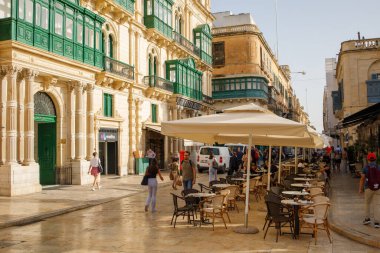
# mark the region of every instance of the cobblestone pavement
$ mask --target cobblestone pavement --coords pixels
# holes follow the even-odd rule
[[[240,252],[364,252],[379,252],[379,250],[350,240],[333,233],[333,243],[330,244],[326,235],[323,231],[319,234],[319,239],[316,246],[310,235],[301,235],[299,240],[294,240],[288,235],[282,235],[276,244],[275,239],[275,229],[270,229],[265,240],[263,238],[264,233],[260,230],[259,234],[249,235],[236,234],[232,229],[243,224],[244,216],[242,212],[231,211],[230,214],[232,222],[226,230],[218,220],[214,232],[211,226],[193,227],[180,218],[175,229],[170,224],[173,203],[170,192],[174,192],[168,184],[160,184],[158,192],[158,213],[144,212],[145,201],[147,193],[135,191],[131,187],[131,194],[127,197],[92,207],[51,218],[32,224],[5,228],[0,230],[0,252],[122,252]],[[265,214],[265,209],[263,201],[259,202],[253,201],[250,212],[250,225],[254,225],[261,229],[263,225]],[[88,193],[88,187],[71,194],[74,199],[76,195],[101,194],[116,190],[107,189],[106,183],[103,190]],[[19,204],[18,207],[26,213],[31,205],[28,201],[26,205]],[[205,182],[207,178],[204,173],[198,180]],[[35,211],[39,208],[34,207],[29,210]],[[110,187],[116,188],[115,184],[109,184]],[[243,210],[243,205],[240,201],[239,206]],[[68,197],[63,202],[70,201]],[[136,178],[135,183],[141,180]],[[130,187],[131,183],[124,187]],[[49,202],[49,206],[55,204]],[[175,191],[179,194],[179,190]]]

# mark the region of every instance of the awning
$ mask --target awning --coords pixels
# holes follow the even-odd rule
[[[161,133],[161,126],[157,125],[145,125],[145,128],[152,131],[159,133]]]
[[[373,105],[355,113],[343,119],[343,120],[338,126],[338,128],[346,128],[360,123],[365,121],[366,120],[376,117],[379,115],[380,115],[380,103],[376,103],[378,104]]]

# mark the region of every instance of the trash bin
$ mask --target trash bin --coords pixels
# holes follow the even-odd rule
[[[136,174],[140,175],[144,175],[148,166],[149,166],[149,159],[144,157],[145,158],[136,158]]]

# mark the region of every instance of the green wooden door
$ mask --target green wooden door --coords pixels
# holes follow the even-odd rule
[[[56,123],[39,123],[38,126],[38,160],[40,167],[40,183],[43,185],[48,185],[55,184],[55,176],[56,154]]]

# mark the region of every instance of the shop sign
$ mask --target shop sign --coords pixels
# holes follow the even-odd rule
[[[102,142],[114,142],[118,141],[118,131],[115,129],[100,129],[99,134],[99,141]]]
[[[177,105],[184,106],[182,107],[189,108],[195,110],[200,110],[201,108],[201,104],[194,102],[193,101],[178,97],[176,103],[177,101]]]

